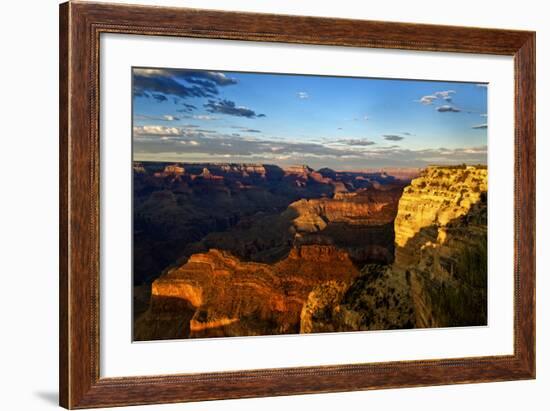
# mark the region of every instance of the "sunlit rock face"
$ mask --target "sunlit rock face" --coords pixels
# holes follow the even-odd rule
[[[480,201],[482,196],[486,197],[487,187],[487,168],[474,166],[454,168],[444,167],[430,167],[424,170],[418,178],[412,180],[410,185],[404,189],[403,194],[399,202],[395,225],[396,263],[400,265],[408,265],[413,264],[418,260],[420,253],[417,252],[416,247],[407,247],[407,242],[414,237],[425,228],[433,226],[438,226],[438,239],[440,243],[445,241],[445,226],[451,221],[468,213],[471,207]]]
[[[170,270],[152,284],[151,315],[155,315],[155,310],[165,311],[171,306],[180,304],[193,312],[189,330],[189,337],[205,337],[294,333],[299,332],[300,312],[310,290],[318,283],[333,280],[341,281],[348,284],[360,273],[345,252],[329,246],[304,246],[293,248],[286,258],[272,265],[252,262],[244,262],[227,252],[213,249],[206,253],[193,255],[185,264]]]
[[[422,327],[485,325],[487,319],[487,169],[483,167],[430,167],[406,188],[399,202],[399,209],[395,222],[396,253],[394,271],[405,272],[410,284],[415,311],[415,326]]]

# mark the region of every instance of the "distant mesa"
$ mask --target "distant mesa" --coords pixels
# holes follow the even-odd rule
[[[322,168],[317,171],[324,177],[333,179],[336,178],[336,172],[333,170],[329,168]]]
[[[185,168],[181,166],[177,165],[169,165],[165,167],[164,172],[167,176],[169,174],[178,175],[183,175],[185,172]]]
[[[136,162],[134,162],[133,167],[133,169],[134,173],[141,174],[147,173],[146,172],[145,168],[142,163]]]

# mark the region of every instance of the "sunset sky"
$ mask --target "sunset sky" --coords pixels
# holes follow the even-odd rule
[[[314,168],[329,167],[342,170],[393,167],[420,167],[431,164],[486,163],[487,141],[487,84],[338,77],[165,69],[133,68],[133,139],[134,161],[224,162],[277,164],[281,166],[307,164]]]

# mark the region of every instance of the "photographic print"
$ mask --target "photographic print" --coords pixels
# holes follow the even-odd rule
[[[181,68],[132,68],[133,272],[133,329],[134,341],[474,326],[487,326],[487,83],[193,70]]]

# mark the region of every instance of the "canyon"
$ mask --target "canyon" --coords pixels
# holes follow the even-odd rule
[[[356,171],[314,170],[306,166],[282,167],[259,164],[203,164],[134,162],[134,340],[219,337],[479,325],[486,324],[486,287],[487,171],[485,166],[438,166],[392,174],[390,170]]]

